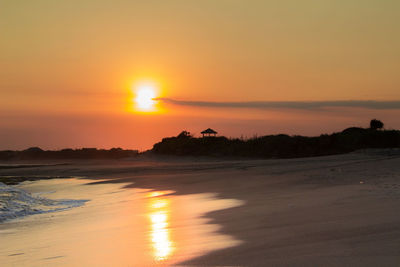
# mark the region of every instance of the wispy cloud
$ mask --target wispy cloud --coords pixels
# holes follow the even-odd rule
[[[305,110],[326,108],[335,107],[352,107],[356,108],[379,109],[400,109],[400,100],[392,101],[357,100],[319,101],[261,101],[239,102],[220,102],[198,101],[193,101],[179,100],[168,98],[155,98],[155,100],[170,104],[183,106],[204,107],[229,108],[244,108],[267,109],[301,109]]]

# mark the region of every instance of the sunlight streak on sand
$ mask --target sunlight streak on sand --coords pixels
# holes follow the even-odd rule
[[[154,250],[153,252],[155,260],[159,261],[167,259],[173,252],[174,248],[174,243],[172,242],[169,228],[170,226],[169,219],[169,200],[156,197],[150,199],[149,207],[150,211],[149,216],[151,225],[151,229],[150,233],[152,245]],[[154,196],[161,196],[164,195],[160,192],[152,192]]]

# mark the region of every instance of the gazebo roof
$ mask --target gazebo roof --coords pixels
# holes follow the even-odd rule
[[[214,130],[210,128],[207,129],[201,132],[201,134],[216,134],[218,133]]]

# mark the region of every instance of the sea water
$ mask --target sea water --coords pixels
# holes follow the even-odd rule
[[[0,223],[1,223],[7,220],[14,219],[29,215],[45,213],[54,212],[60,211],[84,205],[88,200],[83,199],[79,200],[65,199],[57,199],[59,200],[45,198],[40,196],[40,194],[32,194],[14,186],[10,186],[0,182]]]

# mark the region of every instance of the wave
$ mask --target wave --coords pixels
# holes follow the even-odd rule
[[[47,213],[61,211],[84,205],[88,200],[81,200],[61,199],[55,200],[33,195],[21,189],[6,185],[0,182],[0,223],[9,220],[18,218],[29,215]]]

